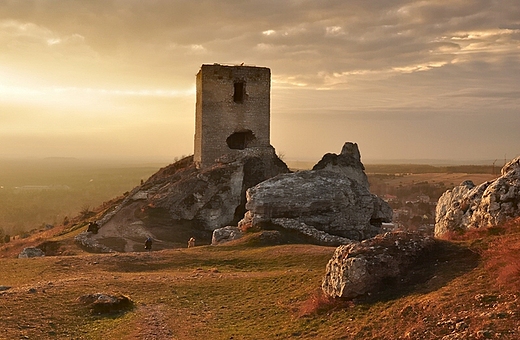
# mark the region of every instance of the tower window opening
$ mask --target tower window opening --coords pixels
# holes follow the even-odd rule
[[[245,83],[243,82],[235,82],[234,85],[234,92],[233,99],[235,103],[243,103],[245,95]]]

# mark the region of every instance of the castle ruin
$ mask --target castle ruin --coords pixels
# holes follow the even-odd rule
[[[204,64],[196,76],[196,118],[194,150],[194,160],[199,168],[212,165],[221,156],[238,152],[245,149],[255,147],[270,147],[270,69],[265,67],[245,66],[232,66],[216,64]]]

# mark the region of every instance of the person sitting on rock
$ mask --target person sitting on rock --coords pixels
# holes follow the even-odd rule
[[[152,242],[153,242],[151,237],[148,237],[145,242],[145,249],[149,251],[151,251],[152,246]]]
[[[188,248],[195,247],[195,238],[191,237],[188,242]]]
[[[91,232],[93,234],[97,234],[98,232],[99,227],[97,223],[95,222],[89,222],[87,232]]]

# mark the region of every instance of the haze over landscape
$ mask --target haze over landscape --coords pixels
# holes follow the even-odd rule
[[[0,157],[67,157],[140,160],[168,162],[179,156],[193,153],[195,97],[195,75],[203,63],[245,64],[270,67],[272,74],[271,109],[271,144],[289,160],[318,160],[325,152],[339,152],[345,141],[358,142],[364,161],[397,160],[477,161],[514,158],[519,155],[520,129],[520,4],[517,0],[393,1],[216,1],[76,1],[16,1],[2,0],[0,7]]]

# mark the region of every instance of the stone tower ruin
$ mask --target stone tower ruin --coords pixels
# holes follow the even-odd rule
[[[214,164],[216,159],[224,155],[236,153],[240,150],[257,147],[270,147],[270,69],[265,67],[243,66],[233,66],[214,64],[202,66],[196,77],[196,118],[194,150],[194,160],[198,167],[206,167]]]

